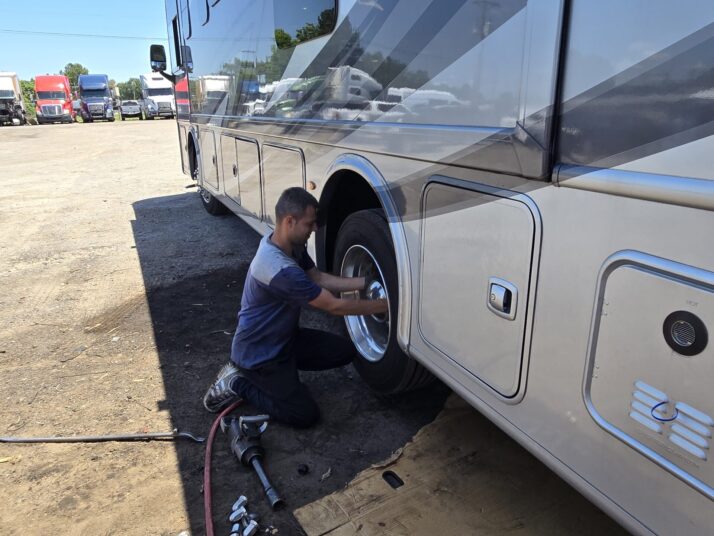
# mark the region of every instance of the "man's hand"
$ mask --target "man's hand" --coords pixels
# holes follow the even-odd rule
[[[388,312],[388,303],[387,299],[366,300],[356,299],[348,299],[336,298],[332,293],[325,289],[312,301],[308,305],[338,316],[383,314]]]

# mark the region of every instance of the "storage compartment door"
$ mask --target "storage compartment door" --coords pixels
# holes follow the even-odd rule
[[[242,207],[254,215],[258,218],[262,218],[261,185],[260,160],[257,141],[252,140],[236,139],[235,142],[236,158],[238,170],[238,189],[240,193],[240,202]]]
[[[221,135],[221,142],[222,174],[224,186],[224,191],[226,195],[238,203],[240,203],[240,192],[238,176],[238,164],[236,148],[236,142],[235,138],[225,135]]]
[[[213,131],[200,129],[200,145],[203,183],[208,186],[217,193],[219,189],[218,169],[217,166],[215,137]]]
[[[711,450],[714,433],[714,397],[711,392],[714,375],[714,350],[710,339],[714,333],[714,273],[635,251],[626,251],[614,255],[606,264],[599,285],[585,387],[585,396],[590,413],[602,427],[714,501],[714,462]]]
[[[422,339],[446,357],[454,361],[504,398],[515,398],[524,388],[524,351],[534,244],[537,232],[535,216],[526,202],[518,200],[519,194],[488,193],[432,182],[426,189],[423,197],[422,252],[419,309],[419,325]]]
[[[265,186],[264,220],[274,226],[274,208],[280,195],[285,189],[296,186],[304,187],[304,160],[302,154],[298,149],[282,147],[263,143],[263,163]]]

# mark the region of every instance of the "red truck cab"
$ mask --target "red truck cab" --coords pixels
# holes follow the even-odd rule
[[[72,105],[72,97],[70,85],[68,78],[62,75],[39,75],[35,77],[35,86],[36,100],[35,107],[38,124],[60,122],[73,123],[76,119],[76,113]]]

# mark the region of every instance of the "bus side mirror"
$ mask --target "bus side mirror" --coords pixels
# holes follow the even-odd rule
[[[153,72],[158,72],[165,71],[167,67],[166,56],[165,50],[163,45],[150,45],[150,60],[151,68]]]

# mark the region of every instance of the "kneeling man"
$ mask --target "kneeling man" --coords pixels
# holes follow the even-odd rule
[[[275,207],[276,225],[273,233],[263,238],[247,273],[229,363],[224,366],[204,397],[204,405],[209,412],[218,412],[241,398],[277,421],[298,427],[312,426],[319,418],[319,410],[305,385],[299,381],[298,370],[325,370],[349,364],[355,356],[355,349],[350,341],[331,333],[298,327],[301,307],[307,304],[335,315],[367,315],[387,313],[387,299],[365,300],[341,299],[332,294],[365,289],[365,277],[343,278],[320,272],[306,251],[306,242],[317,227],[317,200],[304,189],[296,187],[284,190]]]

